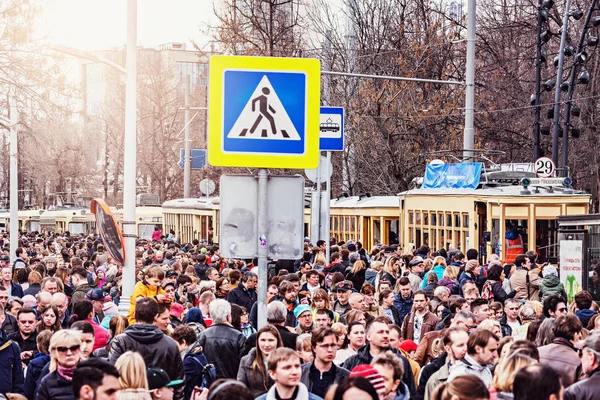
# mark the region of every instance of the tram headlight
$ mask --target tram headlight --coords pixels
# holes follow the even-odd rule
[[[520,180],[520,184],[526,188],[531,185],[531,182],[529,178],[525,177]]]
[[[567,187],[571,187],[572,183],[572,179],[569,177],[565,177],[563,180],[563,186]]]

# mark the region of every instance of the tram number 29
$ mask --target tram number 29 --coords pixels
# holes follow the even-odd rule
[[[546,157],[542,157],[537,159],[535,163],[535,172],[539,178],[548,178],[553,175],[555,170],[555,166],[553,162],[550,158]]]

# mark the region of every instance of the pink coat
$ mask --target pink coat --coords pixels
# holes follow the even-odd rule
[[[91,319],[87,319],[84,321],[89,323],[93,326],[94,330],[94,344],[92,352],[100,348],[104,348],[107,344],[109,339],[109,335],[108,331],[103,328]]]

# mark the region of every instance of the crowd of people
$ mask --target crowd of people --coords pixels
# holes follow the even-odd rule
[[[398,246],[377,244],[367,251],[360,242],[331,242],[331,259],[325,260],[325,242],[305,243],[305,252],[300,260],[279,260],[260,272],[253,261],[222,258],[218,245],[197,240],[184,244],[162,237],[138,241],[136,251],[135,289],[127,304],[121,303],[122,267],[112,259],[97,236],[28,233],[21,234],[15,260],[11,262],[7,233],[0,233],[0,392],[3,398],[37,400],[173,399],[216,400],[224,399],[447,400],[593,400],[600,396],[600,319],[592,291],[580,291],[569,304],[556,267],[548,263],[538,265],[535,251],[517,256],[512,264],[503,263],[493,254],[482,266],[477,249],[433,251],[425,245],[408,252]],[[268,274],[266,325],[258,326],[257,286],[259,274]]]

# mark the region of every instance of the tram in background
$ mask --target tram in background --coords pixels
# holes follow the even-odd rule
[[[176,199],[167,201],[162,204],[162,209],[164,220],[164,233],[168,233],[172,229],[180,243],[190,243],[195,239],[207,241],[210,244],[219,242],[219,197],[205,197],[199,198]]]
[[[399,194],[401,227],[400,244],[405,251],[425,244],[434,250],[459,248],[463,250],[474,248],[479,250],[481,261],[486,261],[489,254],[498,254],[501,260],[507,260],[506,248],[512,239],[519,237],[524,251],[533,249],[538,253],[540,262],[557,262],[558,252],[556,244],[558,239],[558,226],[557,217],[564,215],[587,214],[589,210],[590,195],[570,188],[568,180],[561,184],[563,178],[556,178],[546,181],[535,178],[535,174],[531,172],[499,170],[482,173],[475,188],[416,188]],[[536,184],[523,185],[535,181]]]
[[[18,221],[19,219],[18,227],[20,231],[26,231],[30,232],[35,231],[41,231],[41,216],[45,211],[42,209],[31,209],[27,210],[22,210],[18,212]],[[7,225],[9,222],[10,218],[7,216]]]

